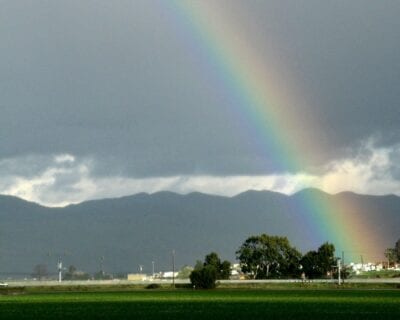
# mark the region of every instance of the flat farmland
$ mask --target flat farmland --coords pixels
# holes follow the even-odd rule
[[[295,290],[225,290],[203,291],[181,290],[144,290],[128,292],[85,292],[20,294],[0,296],[0,319],[308,319],[400,319],[400,290]]]

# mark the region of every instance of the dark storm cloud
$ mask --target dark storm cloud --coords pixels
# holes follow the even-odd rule
[[[400,21],[397,17],[400,12],[400,3],[396,1],[365,1],[361,0],[341,1],[303,1],[264,1],[256,2],[252,16],[252,27],[247,31],[254,34],[259,30],[266,30],[278,35],[279,40],[271,44],[269,32],[260,31],[256,34],[260,43],[266,43],[283,57],[288,69],[296,76],[300,86],[310,100],[310,106],[304,111],[314,113],[319,122],[318,126],[323,129],[318,132],[324,152],[322,159],[329,159],[337,155],[338,151],[356,145],[362,140],[373,135],[383,143],[390,144],[398,142],[400,138],[400,129],[398,125],[400,118],[400,92],[398,88],[400,80],[400,43],[399,39]]]
[[[261,158],[241,122],[233,117],[226,98],[211,87],[207,74],[196,65],[196,55],[174,31],[168,9],[155,1],[2,1],[0,13],[0,158],[20,157],[29,154],[56,154],[65,153],[97,159],[94,171],[98,175],[153,176],[184,174],[213,174],[220,175],[268,173],[268,160]],[[314,156],[314,164],[324,164],[373,135],[380,137],[381,143],[392,144],[399,142],[400,60],[399,21],[400,1],[273,1],[228,1],[230,14],[249,18],[242,22],[261,50],[273,50],[275,56],[282,56],[286,66],[298,79],[310,103],[304,107],[304,117],[311,111],[319,121],[322,152]],[[279,41],[270,46],[271,38]]]

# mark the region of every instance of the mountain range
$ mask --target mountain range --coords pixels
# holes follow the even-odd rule
[[[290,196],[270,191],[248,191],[233,197],[227,197],[196,193],[183,195],[170,192],[144,193],[113,199],[94,200],[59,208],[46,207],[11,196],[0,196],[0,278],[10,274],[30,274],[36,264],[45,264],[50,272],[55,272],[57,259],[61,257],[65,266],[73,265],[82,270],[93,272],[103,269],[108,272],[138,272],[140,264],[144,272],[150,273],[154,260],[155,271],[171,269],[171,251],[175,251],[176,266],[180,267],[186,264],[192,265],[210,251],[215,251],[224,259],[235,261],[235,252],[243,241],[251,235],[265,233],[273,235],[287,236],[293,245],[303,252],[314,249],[329,239],[319,239],[306,233],[313,232],[299,227],[298,220],[293,217],[304,213],[296,211],[298,204],[311,197],[323,199],[334,207],[335,202],[341,202],[341,207],[360,208],[366,223],[377,227],[370,231],[375,232],[385,246],[390,248],[400,237],[400,197],[392,195],[386,196],[361,195],[348,192],[331,195],[316,189],[306,189]],[[347,259],[359,260],[360,254],[348,252]],[[382,252],[364,253],[374,259],[378,254],[383,258],[384,246]]]

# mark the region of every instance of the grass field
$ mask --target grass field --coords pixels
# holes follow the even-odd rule
[[[400,290],[226,290],[204,291],[178,290],[173,291],[161,290],[144,290],[129,292],[44,293],[36,294],[8,295],[0,296],[0,319],[308,319],[400,319]]]

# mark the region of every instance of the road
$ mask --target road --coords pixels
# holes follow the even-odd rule
[[[160,284],[172,284],[172,280],[161,280],[157,279],[155,280],[139,281],[117,280],[98,280],[76,281],[62,281],[61,283],[57,281],[35,281],[31,280],[21,281],[11,281],[7,282],[8,286],[17,287],[40,286],[78,286],[85,285],[83,286],[114,285],[144,285],[153,283]],[[289,280],[218,280],[222,284],[272,284],[295,283],[299,283],[302,281],[294,278]],[[345,283],[356,283],[360,284],[364,283],[371,284],[382,284],[386,283],[391,284],[400,284],[400,278],[377,278],[373,279],[346,279]],[[332,280],[315,280],[305,281],[308,283],[336,283],[337,279]],[[176,279],[175,284],[188,284],[191,282],[187,279]]]

